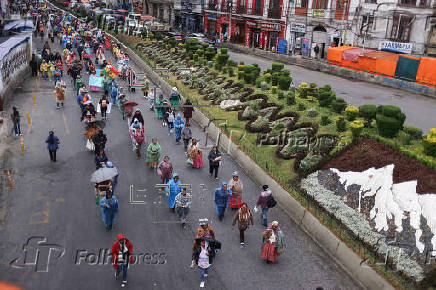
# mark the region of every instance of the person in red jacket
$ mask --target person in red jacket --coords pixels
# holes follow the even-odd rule
[[[115,277],[118,277],[122,270],[123,276],[123,281],[121,285],[123,288],[127,282],[127,272],[129,263],[133,263],[133,259],[132,255],[133,247],[132,243],[122,234],[118,234],[118,240],[113,243],[111,251],[113,261],[113,265],[116,270]]]

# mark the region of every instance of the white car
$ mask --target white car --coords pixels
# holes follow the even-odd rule
[[[141,36],[144,30],[148,36],[149,30],[148,32],[148,27],[146,26],[139,25],[138,28],[137,26],[133,32],[133,35],[136,36]]]
[[[203,43],[206,42],[206,38],[204,34],[200,33],[193,33],[189,35],[185,38],[187,39],[191,39],[194,38],[198,40],[199,43]]]
[[[127,19],[126,20],[124,27],[124,33],[126,33],[130,30],[135,30],[135,29],[138,25],[137,21],[130,19],[131,20]]]

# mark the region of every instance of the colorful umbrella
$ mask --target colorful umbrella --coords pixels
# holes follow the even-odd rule
[[[138,104],[136,102],[132,101],[127,101],[123,103],[123,106],[137,106]]]

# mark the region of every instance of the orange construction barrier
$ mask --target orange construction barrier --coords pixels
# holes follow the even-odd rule
[[[374,59],[362,62],[366,64],[365,65],[369,72],[372,72],[376,74],[394,77],[399,56],[398,54],[382,51],[373,51],[375,52],[368,53],[365,57]],[[369,66],[374,64],[375,60],[375,66]]]
[[[416,77],[416,81],[419,83],[425,84],[427,85],[436,86],[436,75],[435,71],[436,65],[436,58],[422,57],[420,63],[417,73]]]
[[[337,64],[341,64],[341,63],[343,59],[343,52],[347,50],[356,48],[357,47],[345,46],[342,46],[338,47],[331,47],[327,49],[327,61],[330,62]]]

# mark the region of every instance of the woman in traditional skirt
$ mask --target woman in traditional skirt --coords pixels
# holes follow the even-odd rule
[[[232,192],[232,196],[230,199],[230,207],[233,209],[237,209],[241,207],[242,205],[242,196],[243,184],[241,180],[239,179],[238,174],[235,170],[232,175],[232,179],[229,181],[228,185]]]
[[[195,168],[199,168],[203,167],[202,152],[200,148],[199,147],[197,140],[194,138],[189,148],[188,153],[189,158],[191,158],[193,162],[192,167]]]
[[[261,252],[261,258],[268,263],[272,263],[276,262],[284,247],[284,237],[282,232],[279,228],[279,225],[277,221],[273,221],[271,225],[263,234],[263,244]]]
[[[154,168],[156,168],[160,159],[161,151],[161,147],[158,142],[157,139],[158,138],[153,138],[147,149],[146,156],[146,166],[147,166],[153,169]]]

